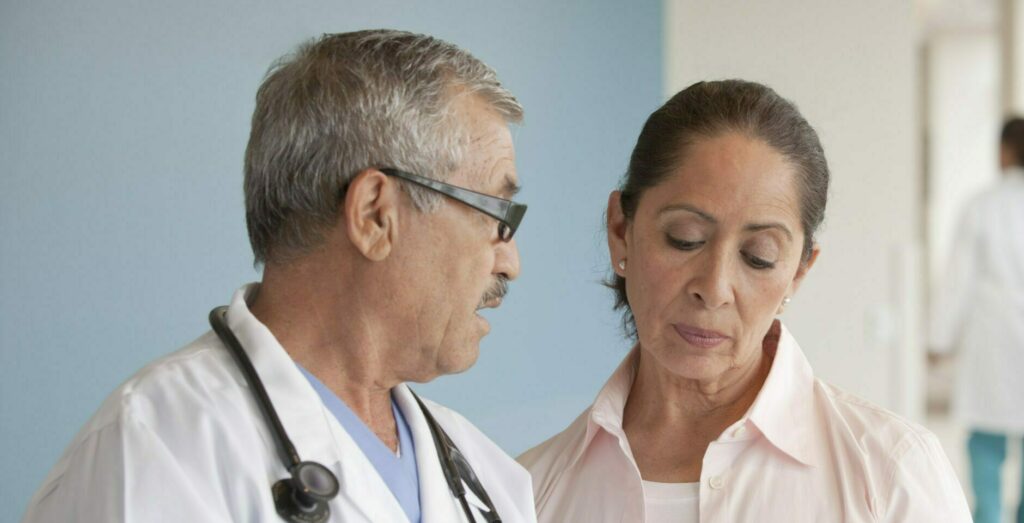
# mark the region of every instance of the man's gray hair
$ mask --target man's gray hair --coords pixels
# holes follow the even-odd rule
[[[522,121],[522,106],[499,82],[493,69],[458,47],[429,36],[391,30],[370,30],[321,36],[302,45],[295,53],[273,64],[257,94],[250,137],[246,151],[244,188],[248,231],[256,263],[284,262],[322,244],[324,232],[334,223],[341,198],[352,177],[369,167],[393,167],[444,181],[460,165],[468,137],[467,124],[452,116],[451,106],[460,95],[477,95],[509,123]],[[412,184],[402,184],[420,211],[436,210],[440,196]]]

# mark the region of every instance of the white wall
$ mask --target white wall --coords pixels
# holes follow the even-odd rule
[[[929,37],[927,70],[929,141],[928,162],[929,166],[928,233],[931,279],[933,286],[939,283],[952,247],[953,234],[962,208],[971,197],[995,180],[998,172],[997,148],[1000,123],[999,106],[999,51],[996,31],[937,32]]]
[[[674,92],[698,80],[737,77],[766,83],[796,103],[821,136],[833,174],[825,227],[819,238],[823,248],[822,256],[783,318],[798,339],[819,376],[872,401],[915,418],[921,417],[920,378],[923,363],[918,339],[921,279],[917,252],[920,210],[916,76],[912,8],[910,0],[820,1],[776,0],[760,2],[685,0],[666,0],[666,91]]]

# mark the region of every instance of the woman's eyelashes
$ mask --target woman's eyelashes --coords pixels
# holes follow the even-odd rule
[[[669,245],[677,250],[686,251],[692,251],[698,249],[707,242],[703,240],[687,240],[674,237],[670,235],[666,235],[666,240]],[[740,254],[748,265],[753,268],[759,270],[766,270],[774,268],[777,263],[741,250]]]
[[[775,267],[775,262],[768,261],[748,253],[741,253],[746,261],[752,268],[760,270],[764,270],[771,269]]]
[[[668,234],[666,237],[669,244],[673,247],[680,250],[687,251],[694,250],[704,244],[704,241],[692,241],[675,238]]]

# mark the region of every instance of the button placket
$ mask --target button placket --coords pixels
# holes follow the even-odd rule
[[[732,436],[737,426],[726,431],[721,439],[710,444],[705,454],[702,468],[700,505],[701,521],[709,523],[731,523],[736,520],[730,516],[730,501],[733,492],[728,488],[728,481],[732,478],[731,473],[734,462],[743,450],[749,447],[750,442],[744,439],[734,439]],[[745,428],[748,437],[752,428]]]

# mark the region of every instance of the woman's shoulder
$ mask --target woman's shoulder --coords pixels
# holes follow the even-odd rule
[[[833,436],[833,443],[845,442],[856,446],[872,455],[878,452],[894,452],[899,444],[911,441],[935,438],[934,434],[923,426],[841,388],[816,378],[814,382],[814,387],[818,412],[822,415],[825,426]]]
[[[588,407],[571,423],[564,430],[520,455],[515,459],[531,474],[534,492],[537,503],[541,501],[542,494],[548,492],[553,485],[557,484],[562,473],[569,469],[578,456],[580,448],[585,443],[592,407]]]
[[[823,419],[820,425],[827,445],[823,446],[834,469],[866,482],[877,511],[887,521],[970,521],[970,516],[961,486],[937,436],[925,427],[835,386],[815,379],[815,399]]]
[[[535,483],[540,474],[566,468],[564,466],[575,457],[574,450],[582,444],[585,437],[592,407],[588,407],[569,425],[561,432],[528,450],[515,459],[533,474]]]
[[[936,435],[924,426],[832,384],[815,378],[815,394],[819,412],[823,418],[821,426],[831,454],[830,459],[838,465],[861,469],[866,476],[874,479],[875,485],[882,493],[896,487],[893,481],[912,481],[924,474],[931,474],[938,470],[951,472],[946,455]],[[929,463],[907,467],[908,462],[914,462],[925,458]],[[895,477],[896,469],[902,469],[908,476],[901,479]]]

